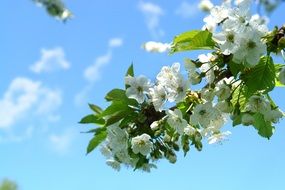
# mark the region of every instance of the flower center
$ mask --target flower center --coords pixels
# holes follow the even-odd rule
[[[227,41],[231,42],[232,44],[234,41],[234,34],[231,33],[226,36]]]
[[[144,146],[146,144],[145,141],[141,140],[138,142],[139,147],[140,146]]]
[[[245,23],[246,21],[246,19],[245,18],[241,16],[242,17],[239,17],[240,24],[241,23]]]
[[[247,47],[250,49],[254,49],[256,47],[256,43],[254,41],[250,41],[247,43]]]
[[[181,86],[177,88],[177,91],[180,93],[184,91],[183,86],[182,88]]]
[[[143,89],[140,85],[139,87],[138,85],[137,90],[139,93],[143,92]]]
[[[206,115],[206,110],[200,110],[199,113],[202,117],[205,113]]]

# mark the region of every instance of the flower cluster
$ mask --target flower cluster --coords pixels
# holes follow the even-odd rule
[[[261,41],[261,38],[265,36],[268,31],[266,24],[266,19],[261,17],[258,15],[250,15],[250,6],[251,0],[244,0],[242,1],[238,1],[237,7],[232,8],[230,1],[225,2],[220,6],[216,6],[212,8],[209,15],[204,20],[206,24],[205,24],[204,28],[209,30],[213,32],[213,38],[218,44],[220,49],[224,55],[233,55],[233,61],[239,64],[244,64],[249,67],[253,67],[258,63],[260,56],[266,52],[266,47],[265,43]],[[217,28],[218,25],[221,28]]]
[[[125,79],[125,89],[114,89],[107,93],[105,99],[112,104],[104,110],[95,105],[89,105],[95,113],[82,118],[81,123],[94,123],[102,127],[88,131],[95,134],[87,149],[88,153],[102,143],[101,152],[107,159],[107,164],[117,170],[123,165],[149,172],[151,168],[156,168],[157,161],[164,158],[171,163],[175,163],[177,159],[176,152],[182,150],[185,156],[193,145],[199,152],[202,148],[203,139],[207,140],[209,144],[222,143],[232,133],[223,129],[227,121],[231,120],[234,127],[241,124],[247,126],[252,125],[261,136],[270,139],[275,129],[274,125],[285,116],[268,94],[277,86],[284,86],[285,80],[285,66],[280,64],[274,64],[271,53],[279,53],[285,48],[284,41],[285,27],[269,32],[263,18],[250,14],[250,0],[242,0],[236,1],[236,6],[232,6],[231,1],[226,1],[220,6],[212,6],[208,0],[203,0],[203,6],[209,8],[210,15],[203,19],[206,23],[202,31],[192,31],[184,33],[175,37],[171,46],[170,53],[192,50],[211,49],[212,53],[202,54],[195,60],[185,59],[184,63],[186,74],[183,73],[179,63],[174,63],[170,66],[164,66],[153,81],[141,75],[135,77],[132,64],[128,70]],[[144,48],[152,52],[162,52],[169,48],[169,44],[152,42],[145,44]],[[201,88],[197,89],[194,85]]]

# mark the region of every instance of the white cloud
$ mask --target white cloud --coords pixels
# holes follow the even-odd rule
[[[89,103],[88,100],[88,95],[92,89],[93,88],[93,84],[91,83],[88,85],[87,85],[77,94],[75,96],[74,102],[76,106],[87,105],[85,104]]]
[[[158,53],[164,53],[169,51],[171,47],[171,44],[169,43],[163,43],[159,42],[149,41],[150,42],[146,42],[142,47],[145,51],[149,52]]]
[[[89,81],[90,82],[94,82],[101,78],[101,71],[102,67],[106,65],[111,61],[112,57],[112,53],[113,52],[109,51],[107,53],[101,56],[97,57],[94,63],[85,69],[84,74],[85,79]]]
[[[108,43],[108,48],[109,50],[105,54],[98,57],[96,59],[94,63],[86,68],[84,72],[84,78],[88,81],[92,83],[93,83],[100,79],[102,70],[102,68],[108,64],[111,60],[113,55],[112,52],[113,48],[121,47],[123,44],[123,39],[121,38],[115,37],[117,38],[111,38]]]
[[[55,47],[57,48],[49,49],[42,49],[41,52],[41,56],[40,60],[35,63],[35,64],[30,66],[30,70],[36,73],[49,72],[59,69],[61,69],[66,70],[70,68],[70,63],[66,60],[64,50],[60,47]]]
[[[121,38],[113,38],[109,40],[109,47],[112,48],[121,47],[123,44],[123,39]]]
[[[164,15],[164,12],[162,8],[158,5],[148,2],[140,1],[139,4],[139,10],[144,14],[146,21],[147,27],[151,34],[154,38],[158,38],[164,35],[164,31],[160,28],[160,17]]]
[[[190,18],[198,14],[199,12],[198,6],[198,2],[192,2],[190,3],[186,1],[183,1],[176,10],[175,13],[183,18]]]
[[[61,94],[58,90],[50,89],[42,85],[41,82],[31,80],[27,78],[22,77],[18,77],[13,80],[5,93],[0,101],[0,117],[1,115],[0,124],[0,128],[9,128],[19,120],[27,118],[32,117],[31,115],[35,114],[37,116],[41,116],[46,119],[52,116],[56,110],[61,104]]]
[[[116,48],[121,47],[123,44],[123,39],[118,37],[113,38],[109,39],[108,44],[108,51],[104,54],[96,58],[93,64],[90,65],[85,69],[83,74],[85,79],[89,82],[88,83],[80,92],[75,95],[74,100],[75,105],[79,106],[85,104],[88,97],[88,95],[92,89],[95,82],[99,80],[101,77],[103,67],[107,65],[111,62],[113,55],[113,49]]]
[[[32,137],[32,135],[34,132],[34,128],[33,126],[29,126],[31,127],[27,127],[23,132],[17,132],[17,134],[13,133],[15,132],[9,131],[5,131],[7,132],[1,135],[0,136],[0,143],[11,143],[11,142],[15,143],[19,143]]]
[[[52,149],[58,153],[60,154],[64,154],[68,153],[71,147],[73,141],[75,137],[75,132],[70,130],[68,130],[61,134],[53,134],[49,136],[49,141]]]

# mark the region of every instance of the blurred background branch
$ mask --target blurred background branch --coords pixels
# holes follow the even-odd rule
[[[265,11],[269,14],[273,12],[281,3],[285,2],[285,0],[258,0],[258,8],[260,13],[261,7],[263,7]]]
[[[65,21],[71,18],[72,16],[72,14],[70,10],[66,8],[66,7],[62,1],[60,0],[33,0],[36,4],[45,8],[48,14],[60,20]]]
[[[16,183],[7,179],[3,180],[0,184],[0,190],[17,190],[18,188]]]

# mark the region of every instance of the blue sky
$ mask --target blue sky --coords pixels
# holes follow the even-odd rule
[[[170,56],[163,54],[150,54],[140,49],[143,43],[150,40],[170,42],[173,36],[184,31],[201,28],[204,14],[198,11],[195,0],[173,1],[154,0],[144,1],[135,0],[75,1],[67,0],[66,3],[76,17],[64,24],[50,17],[42,10],[29,1],[20,1],[2,0],[0,8],[0,21],[1,25],[0,40],[0,74],[1,78],[0,93],[0,179],[9,178],[17,182],[21,190],[49,190],[136,189],[199,189],[204,190],[229,189],[233,190],[248,189],[280,189],[284,187],[285,165],[284,120],[277,125],[276,132],[270,141],[259,137],[252,127],[225,127],[233,133],[223,145],[206,145],[201,153],[193,149],[185,159],[181,154],[177,162],[174,166],[165,161],[158,162],[158,169],[150,173],[134,172],[130,169],[124,169],[119,173],[106,166],[102,155],[97,150],[86,157],[85,152],[90,136],[79,132],[89,129],[90,127],[77,124],[81,117],[89,113],[87,102],[95,103],[103,107],[107,105],[103,98],[106,92],[115,87],[123,87],[123,76],[130,63],[134,63],[136,74],[144,74],[152,79],[163,65],[169,65],[186,57],[194,58],[200,52],[186,53]],[[283,4],[271,17],[270,27],[284,23]],[[275,101],[285,111],[284,89],[278,88],[272,94]],[[156,8],[152,12],[142,9],[149,3]]]

